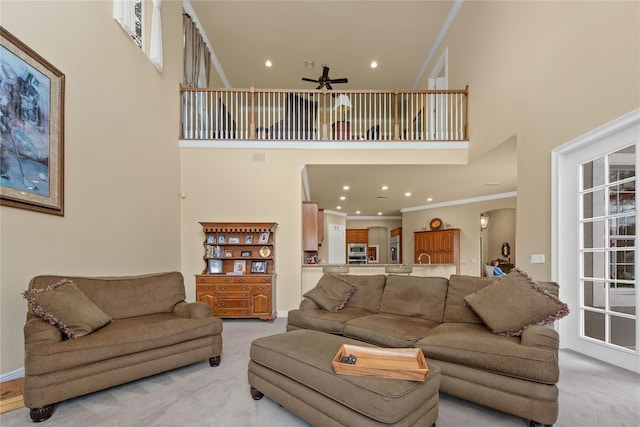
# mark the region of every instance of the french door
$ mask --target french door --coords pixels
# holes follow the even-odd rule
[[[565,321],[560,321],[561,346],[565,347],[640,373],[640,359],[638,351],[639,331],[636,268],[638,264],[636,190],[636,168],[638,164],[638,145],[640,138],[640,112],[636,111],[554,150],[554,176],[553,239],[554,253],[553,276],[560,284],[561,296],[569,305],[571,312]]]

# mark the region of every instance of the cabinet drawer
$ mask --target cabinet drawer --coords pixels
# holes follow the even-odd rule
[[[250,293],[248,290],[243,292],[241,291],[221,291],[217,292],[217,298],[220,299],[248,299],[250,295]]]
[[[223,285],[217,284],[216,288],[218,292],[224,292],[233,291],[237,292],[244,291],[249,291],[250,289],[251,288],[249,284],[221,284]]]
[[[250,301],[247,299],[225,299],[223,300],[218,300],[217,303],[218,309],[227,308],[249,308],[250,306]]]
[[[249,308],[236,308],[218,307],[217,312],[217,316],[238,317],[249,316],[251,312]]]

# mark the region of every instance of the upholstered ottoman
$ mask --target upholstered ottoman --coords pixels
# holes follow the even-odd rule
[[[296,330],[254,340],[251,346],[248,378],[253,398],[258,400],[265,395],[285,408],[313,425],[332,426],[383,426],[387,425],[406,426],[434,426],[438,413],[440,369],[432,364],[425,382],[334,374],[331,362],[342,344],[350,344],[362,346],[372,346],[359,341],[311,330]]]

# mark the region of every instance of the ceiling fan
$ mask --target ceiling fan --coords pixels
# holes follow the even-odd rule
[[[333,89],[332,88],[331,83],[348,83],[348,78],[331,79],[328,74],[330,68],[323,64],[323,72],[321,76],[316,80],[311,79],[302,77],[302,80],[317,83],[320,85],[315,89],[320,89],[325,87],[329,90]]]

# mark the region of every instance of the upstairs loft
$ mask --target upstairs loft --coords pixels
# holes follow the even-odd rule
[[[197,146],[200,141],[260,141],[275,146],[286,141],[331,142],[409,143],[417,148],[435,142],[468,142],[468,86],[461,90],[366,91],[362,90],[343,91],[313,90],[259,89],[253,87],[246,89],[190,88],[180,86],[181,108],[181,140],[191,146]]]

